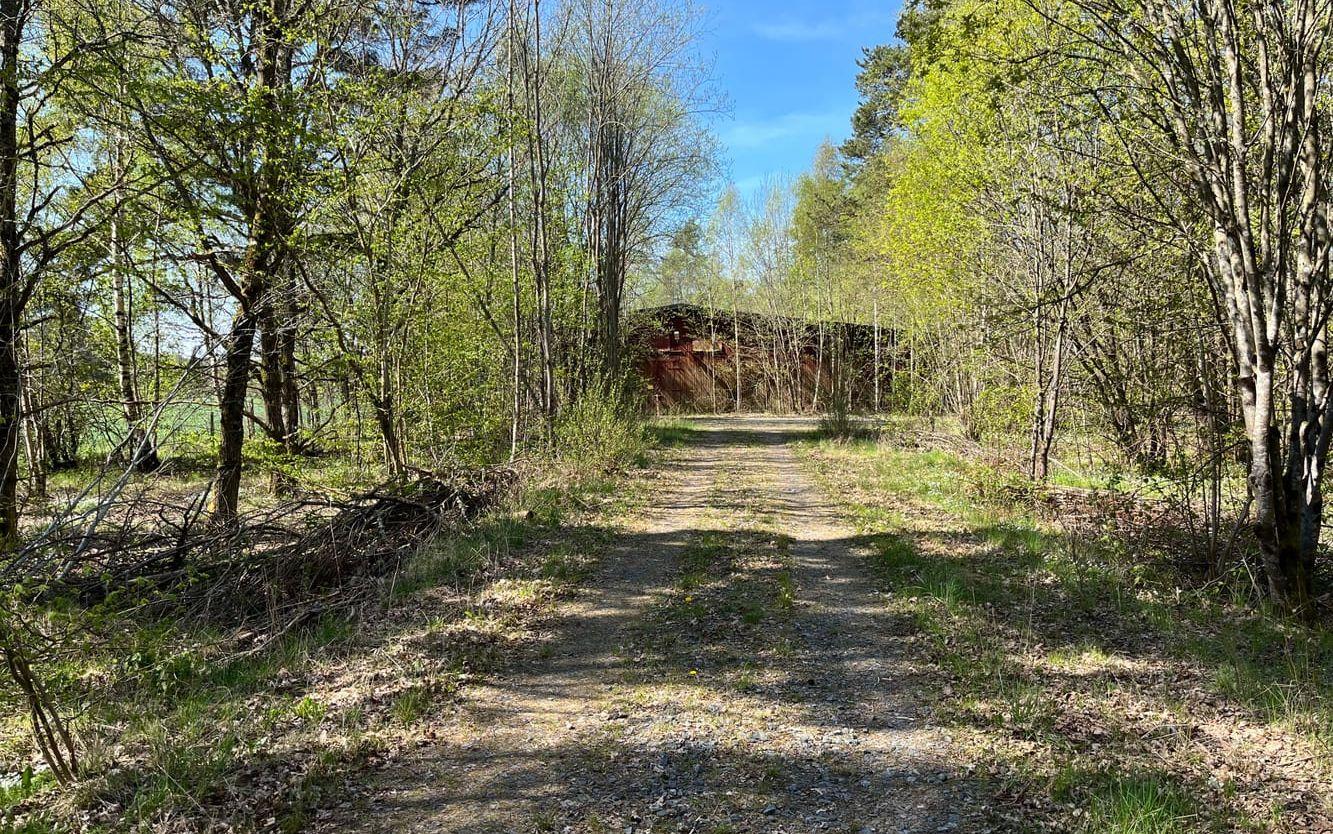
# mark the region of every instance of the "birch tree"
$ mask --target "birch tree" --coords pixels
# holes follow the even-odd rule
[[[103,57],[126,40],[128,33],[113,21],[99,21],[90,9],[75,4],[41,3],[30,0],[0,0],[0,546],[11,546],[19,539],[19,470],[23,409],[22,343],[26,312],[45,275],[64,252],[87,237],[96,226],[92,209],[110,201],[122,184],[84,188],[94,169],[84,125],[93,104],[87,98],[71,99],[69,92],[86,89],[93,75],[107,71]]]
[[[1221,0],[1152,0],[1127,4],[1118,0],[1073,0],[1070,6],[1048,9],[1047,14],[1073,28],[1086,26],[1087,94],[1115,125],[1128,162],[1168,215],[1186,232],[1197,216],[1206,222],[1209,234],[1196,255],[1228,332],[1248,446],[1248,483],[1269,592],[1292,611],[1309,612],[1315,595],[1314,578],[1323,517],[1323,477],[1333,425],[1328,356],[1329,316],[1333,311],[1333,291],[1329,279],[1329,133],[1326,80],[1329,76],[1330,5],[1322,0],[1267,0],[1241,5]]]

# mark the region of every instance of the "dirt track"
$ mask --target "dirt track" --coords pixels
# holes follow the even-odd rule
[[[377,776],[354,827],[369,831],[512,832],[740,832],[919,832],[988,830],[974,784],[950,767],[949,740],[933,726],[922,693],[932,680],[900,638],[912,628],[886,613],[860,543],[806,478],[790,447],[812,424],[791,418],[701,419],[696,440],[675,451],[656,482],[650,505],[625,521],[581,594],[564,605],[542,650],[488,683],[465,690],[460,710],[437,730],[441,741],[418,750]],[[353,827],[346,817],[328,831]]]

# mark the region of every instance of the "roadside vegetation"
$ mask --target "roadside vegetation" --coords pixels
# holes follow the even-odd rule
[[[642,498],[634,468],[648,461],[652,444],[643,425],[619,418],[604,423],[586,409],[560,424],[572,436],[568,452],[528,462],[529,474],[474,519],[420,539],[390,570],[302,603],[296,619],[278,624],[259,621],[228,629],[196,610],[161,618],[162,600],[143,592],[150,605],[140,612],[116,599],[88,607],[73,599],[52,599],[23,613],[62,637],[59,655],[46,658],[40,670],[50,709],[66,717],[76,735],[80,779],[73,791],[62,791],[50,770],[29,763],[8,779],[0,798],[1,830],[29,832],[79,830],[196,830],[219,824],[242,830],[300,831],[314,822],[313,810],[354,794],[355,780],[418,742],[430,716],[449,710],[462,687],[539,650],[541,624],[557,601],[588,574],[620,515]],[[8,696],[3,703],[0,751],[6,761],[38,761],[24,701]]]
[[[812,441],[803,448],[807,463],[866,540],[869,564],[891,594],[888,605],[916,622],[914,645],[937,668],[936,709],[976,770],[998,789],[1014,825],[1026,820],[1059,830],[1108,832],[1314,831],[1329,818],[1333,753],[1333,632],[1283,617],[1256,600],[1254,585],[1242,575],[1215,576],[1191,559],[1170,513],[1144,514],[1142,496],[1053,485],[1035,490],[1010,469],[995,466],[987,450],[947,433],[932,444],[928,425],[890,429],[884,437]]]
[[[552,601],[587,572],[601,534],[651,445],[620,327],[630,276],[657,258],[656,243],[716,170],[714,146],[702,119],[715,102],[694,10],[653,3],[263,1],[246,3],[39,0],[2,6],[7,45],[0,55],[0,503],[0,827],[17,831],[299,830],[357,766],[397,755],[426,714],[447,707],[455,691],[520,651]]]

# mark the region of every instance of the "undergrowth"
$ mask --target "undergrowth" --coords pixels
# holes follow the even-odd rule
[[[1174,569],[1171,554],[1149,552],[1110,531],[1077,532],[1043,516],[1022,482],[957,453],[862,439],[845,442],[824,439],[803,448],[819,478],[874,547],[873,567],[893,594],[891,604],[916,621],[920,641],[947,678],[939,709],[973,746],[979,767],[1006,790],[1041,799],[1057,827],[1090,832],[1295,831],[1317,819],[1330,798],[1322,788],[1293,802],[1290,792],[1307,778],[1326,786],[1333,758],[1333,632],[1288,621],[1249,605],[1224,582],[1205,583]],[[1260,789],[1240,776],[1255,767],[1269,769]]]
[[[72,723],[82,756],[81,776],[70,788],[58,786],[36,756],[22,701],[8,688],[0,692],[0,832],[43,832],[69,829],[163,831],[188,828],[200,819],[253,831],[272,818],[279,830],[300,830],[312,809],[350,773],[377,756],[478,674],[483,674],[522,643],[526,621],[563,587],[585,578],[604,529],[588,521],[622,510],[636,495],[626,488],[626,468],[645,459],[654,439],[641,423],[626,416],[623,402],[572,408],[557,426],[564,450],[554,462],[529,461],[529,476],[511,499],[461,530],[425,542],[388,577],[366,583],[359,604],[321,612],[319,601],[311,601],[310,615],[288,627],[275,611],[273,639],[251,625],[240,631],[199,618],[148,615],[123,604],[87,608],[75,600],[54,600],[27,615],[46,628],[59,621],[68,640],[44,671]],[[387,673],[388,696],[354,690],[342,679],[389,649],[396,659]],[[343,469],[321,460],[324,473]]]

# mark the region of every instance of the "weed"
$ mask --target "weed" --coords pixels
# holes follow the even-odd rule
[[[758,686],[757,676],[753,668],[743,668],[737,673],[735,681],[735,687],[738,692],[746,693],[755,691]]]
[[[777,574],[777,595],[776,602],[778,609],[784,612],[789,612],[794,608],[796,597],[796,588],[790,570],[784,569]]]
[[[534,830],[540,832],[550,832],[556,830],[558,817],[554,811],[542,809],[532,813],[532,825]]]
[[[32,766],[25,767],[14,779],[0,781],[0,810],[11,807],[37,794],[46,788],[55,784],[55,777],[48,771],[34,772]]]
[[[658,419],[649,424],[647,430],[650,437],[657,446],[666,448],[682,446],[692,441],[698,434],[698,429],[686,421],[677,419]]]
[[[1196,829],[1192,824],[1199,814],[1188,800],[1188,794],[1163,776],[1157,774],[1118,778],[1098,787],[1092,795],[1087,830],[1099,834],[1183,834]]]
[[[835,396],[828,411],[821,416],[818,431],[821,436],[837,440],[844,440],[853,436],[858,426],[851,415],[845,397]]]
[[[586,577],[592,561],[566,547],[558,546],[552,548],[543,560],[540,570],[540,574],[543,578],[564,583],[576,583]]]
[[[327,711],[325,705],[307,695],[297,702],[293,708],[293,714],[297,717],[310,724],[317,724],[322,721]]]
[[[422,685],[414,685],[402,691],[396,695],[390,707],[390,711],[393,717],[402,724],[407,725],[414,723],[426,715],[432,705],[433,699],[430,689]]]

